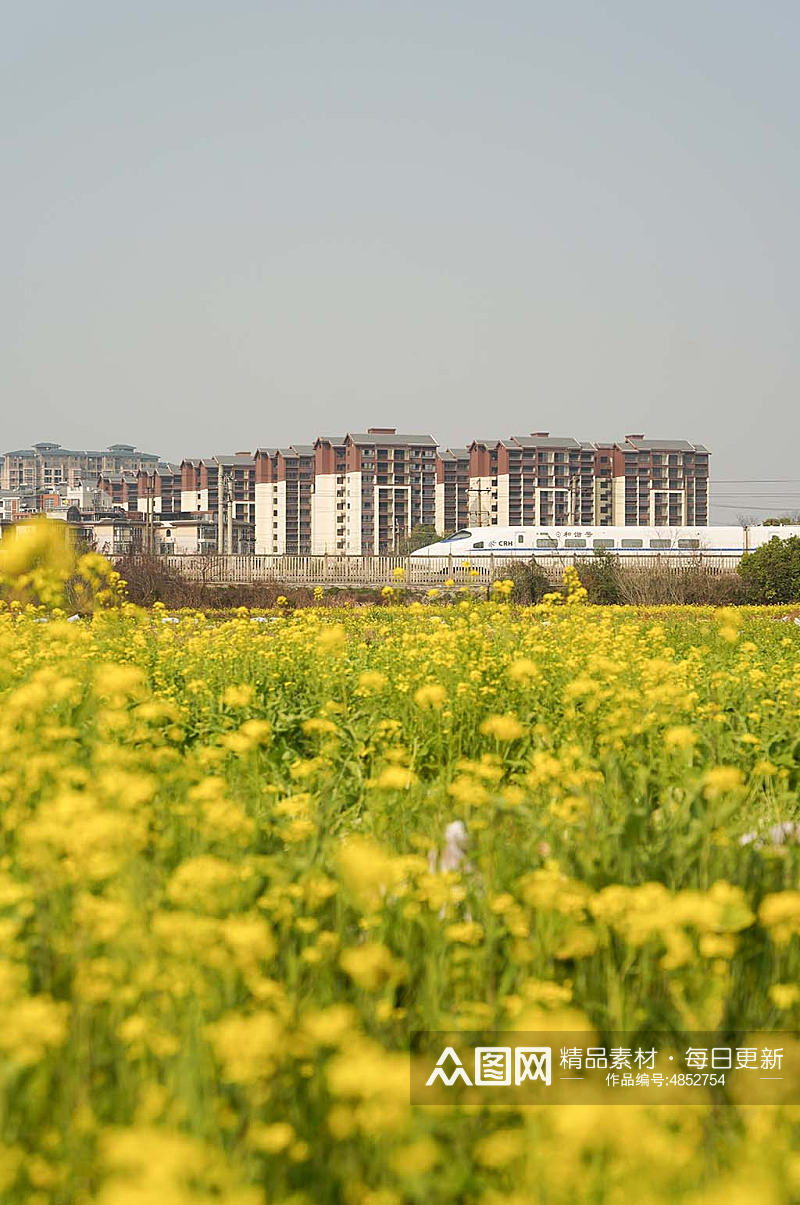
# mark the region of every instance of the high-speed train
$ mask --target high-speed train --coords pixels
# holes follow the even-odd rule
[[[525,527],[477,526],[458,531],[412,553],[415,558],[438,557],[473,559],[488,556],[517,557],[544,557],[563,554],[578,556],[604,551],[625,558],[662,555],[689,557],[701,554],[734,557],[755,549],[776,537],[781,540],[800,535],[800,526],[782,526],[632,527],[582,527],[572,525],[560,527]]]

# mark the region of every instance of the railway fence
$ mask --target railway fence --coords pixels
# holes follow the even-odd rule
[[[213,586],[266,583],[283,585],[363,588],[395,585],[413,589],[441,587],[452,582],[455,586],[484,586],[504,574],[514,564],[525,563],[522,558],[498,553],[469,560],[463,557],[312,555],[167,554],[156,557],[164,569],[186,581]],[[700,565],[711,574],[729,573],[737,567],[740,556],[695,552],[691,556],[662,554],[627,558],[625,563],[639,567]],[[564,567],[592,559],[590,555],[563,554],[535,557],[536,564],[544,570],[554,583],[560,582]],[[126,558],[128,563],[148,559],[134,555]]]

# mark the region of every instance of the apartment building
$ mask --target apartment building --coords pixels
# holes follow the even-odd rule
[[[23,513],[23,499],[16,491],[10,491],[0,490],[0,521],[7,522],[12,522],[18,519]]]
[[[395,428],[373,428],[364,433],[349,433],[340,437],[320,437],[315,444],[315,483],[312,513],[312,547],[315,552],[336,552],[360,555],[390,553],[396,550],[413,527],[421,524],[434,525],[436,518],[436,442],[431,436],[398,434]]]
[[[142,468],[154,468],[160,458],[156,455],[139,451],[132,445],[116,443],[103,451],[69,450],[54,442],[39,442],[31,448],[5,452],[0,469],[0,489],[10,490],[19,489],[28,491],[51,490],[60,485],[74,486],[86,482],[95,482],[100,475],[106,476],[122,473],[136,473]]]
[[[137,475],[137,510],[146,515],[151,507],[153,514],[166,518],[176,517],[181,514],[182,466],[166,462],[160,461],[153,470],[141,469]]]
[[[195,515],[191,518],[166,517],[156,524],[155,537],[157,550],[164,554],[172,554],[204,555],[217,553],[218,525],[215,519]],[[232,523],[232,532],[226,534],[226,545],[230,534],[232,551],[237,554],[252,550],[252,537],[251,524],[235,519]]]
[[[233,455],[218,455],[213,458],[218,467],[217,482],[217,510],[230,512],[234,520],[253,526],[255,517],[255,460],[253,454],[246,452],[238,452]]]
[[[593,443],[537,431],[528,436],[513,436],[506,440],[476,440],[469,446],[469,522],[476,525],[576,526],[643,525],[708,525],[708,450],[684,441],[649,441],[640,436],[628,436],[623,443]]]
[[[648,440],[642,435],[628,435],[623,442],[613,446],[613,509],[617,525],[640,526],[706,526],[709,522],[709,451],[705,446],[686,441]]]
[[[345,445],[346,436],[319,436],[314,445],[315,455],[314,471],[315,477],[312,498],[312,554],[345,553],[345,492],[347,473],[347,451]]]
[[[297,444],[287,448],[259,448],[255,454],[255,551],[261,554],[286,554],[309,555],[312,550],[312,507],[314,492],[316,450],[314,446]]]
[[[470,476],[470,454],[468,448],[446,448],[436,455],[435,527],[438,533],[453,532],[465,528],[469,522]]]
[[[498,523],[514,525],[578,525],[600,523],[595,513],[594,485],[595,454],[593,445],[565,437],[552,437],[545,431],[501,441],[498,448]]]
[[[578,441],[571,437],[554,437],[545,432],[537,432],[527,436],[513,436],[508,439],[473,441],[469,449],[469,522],[476,524],[543,526],[552,525],[607,525],[612,522],[611,453],[609,447]]]
[[[101,509],[109,510],[138,511],[139,473],[132,471],[116,473],[101,473],[97,479],[97,489],[100,495]]]
[[[19,498],[18,510],[61,510],[72,505],[85,512],[111,510],[157,516],[164,521],[197,523],[195,536],[181,530],[181,539],[206,550],[275,554],[344,553],[358,555],[396,552],[414,526],[432,526],[441,533],[473,525],[582,526],[703,526],[709,523],[709,451],[701,445],[682,440],[652,440],[633,434],[619,442],[595,443],[541,431],[505,438],[475,439],[466,447],[438,449],[433,436],[398,433],[395,427],[371,427],[367,431],[320,437],[314,442],[182,461],[179,466],[119,443],[101,452],[73,452],[49,442],[0,457],[0,490]],[[8,515],[14,503],[6,500],[2,508]]]
[[[196,459],[186,458],[181,463],[181,478],[180,509],[182,514],[189,516],[200,514],[208,515],[216,511],[218,492],[218,465],[213,458]]]
[[[220,551],[253,552],[255,543],[255,458],[249,452],[239,452],[232,455],[217,455],[209,458],[184,459],[181,464],[180,510],[183,517],[210,516],[217,524],[217,546]]]
[[[498,451],[499,439],[475,439],[468,445],[469,457],[468,516],[469,525],[480,526],[494,525],[498,523]]]

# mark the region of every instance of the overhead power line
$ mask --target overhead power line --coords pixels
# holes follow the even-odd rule
[[[729,509],[739,511],[763,511],[771,513],[783,510],[790,510],[794,511],[799,508],[793,507],[753,505],[748,503],[712,503],[712,507],[718,509]]]

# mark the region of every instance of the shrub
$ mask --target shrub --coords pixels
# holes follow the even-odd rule
[[[129,600],[138,605],[151,607],[154,602],[160,602],[170,606],[192,605],[186,599],[186,583],[182,582],[177,572],[167,567],[166,562],[160,557],[144,554],[121,558],[117,563],[123,578],[127,584]]]
[[[606,550],[596,550],[592,559],[581,562],[580,570],[581,581],[587,592],[590,603],[605,605],[619,604],[623,601],[620,577],[620,563],[618,558]]]
[[[502,571],[514,582],[513,597],[514,602],[526,604],[535,604],[540,602],[544,596],[552,588],[550,579],[546,571],[535,559],[524,562],[516,562]]]
[[[776,536],[756,550],[743,556],[738,568],[739,573],[753,602],[762,603],[788,603],[800,601],[800,537],[794,536],[786,540],[781,540]]]
[[[741,580],[735,572],[721,572],[701,562],[670,564],[659,561],[653,564],[627,564],[620,567],[619,576],[620,602],[632,605],[728,605],[743,601],[744,590]]]
[[[171,610],[185,608],[206,611],[228,610],[243,606],[258,610],[276,607],[279,597],[285,596],[289,608],[329,605],[344,606],[371,604],[380,601],[380,591],[375,588],[326,585],[322,596],[316,596],[314,586],[291,586],[279,581],[270,581],[221,585],[204,580],[194,581],[185,579],[161,557],[136,554],[118,559],[117,565],[127,585],[127,595],[130,602],[147,607],[158,601]]]

